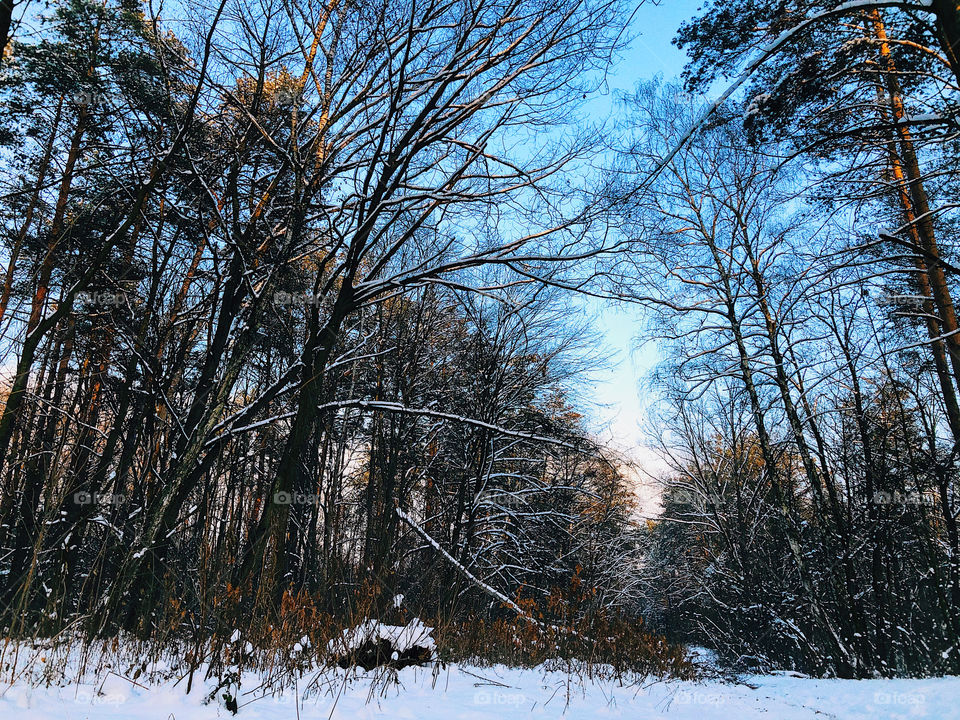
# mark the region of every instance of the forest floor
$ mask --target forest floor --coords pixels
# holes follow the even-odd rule
[[[306,674],[284,695],[265,694],[258,677],[243,675],[237,696],[240,718],[271,720],[324,719],[511,720],[515,718],[567,718],[574,720],[605,718],[704,720],[799,720],[803,719],[882,720],[897,718],[932,718],[938,720],[960,719],[960,677],[920,679],[822,680],[787,674],[742,677],[740,682],[638,681],[631,683],[581,678],[558,670],[450,665],[443,667],[410,667],[395,673],[357,673],[331,669]],[[198,672],[191,693],[185,693],[186,680],[135,681],[108,670],[99,671],[95,679],[38,685],[31,672],[0,686],[0,718],[24,720],[204,720],[233,717],[215,683],[203,683]],[[205,702],[214,691],[218,698]]]

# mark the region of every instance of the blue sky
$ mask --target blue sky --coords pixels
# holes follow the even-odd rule
[[[622,310],[609,305],[595,305],[599,324],[607,346],[615,353],[608,370],[597,374],[594,396],[600,407],[596,410],[598,434],[613,446],[626,452],[648,472],[655,472],[663,466],[656,455],[645,449],[641,424],[649,398],[641,397],[638,385],[642,376],[657,360],[656,350],[651,347],[635,348],[635,338],[643,322],[637,310]],[[661,3],[647,1],[641,5],[634,18],[631,30],[636,36],[608,78],[609,92],[630,91],[637,81],[661,74],[668,79],[679,76],[686,56],[670,43],[680,24],[695,15],[701,3],[697,0],[667,0]],[[610,107],[610,96],[596,98],[597,107]],[[645,492],[640,488],[641,501],[655,498],[656,492]]]
[[[639,8],[634,18],[632,29],[637,36],[615,72],[615,77],[624,83],[619,86],[629,89],[639,77],[649,77],[661,72],[666,77],[678,76],[684,64],[684,54],[673,45],[671,41],[682,22],[695,16],[702,0],[667,0],[659,2],[644,1]]]

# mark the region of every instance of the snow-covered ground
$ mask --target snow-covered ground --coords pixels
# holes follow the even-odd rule
[[[239,718],[281,720],[390,718],[425,720],[511,720],[515,718],[569,718],[573,720],[601,718],[720,720],[797,720],[801,719],[880,720],[891,718],[931,718],[937,720],[960,718],[960,677],[913,680],[815,680],[785,674],[744,678],[743,683],[659,681],[622,685],[612,681],[582,682],[559,671],[448,666],[444,668],[407,668],[388,680],[381,674],[350,674],[338,669],[303,675],[296,689],[281,697],[263,694],[255,677],[244,677],[239,694]],[[184,693],[186,682],[173,680],[151,686],[110,673],[93,683],[35,687],[23,680],[1,687],[0,716],[3,720],[203,720],[232,717],[221,699],[204,705],[204,699],[216,686],[195,684],[190,695]]]

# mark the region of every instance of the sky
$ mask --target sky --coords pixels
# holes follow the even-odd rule
[[[656,349],[650,346],[636,347],[635,338],[642,327],[643,319],[636,310],[616,308],[611,304],[596,304],[594,308],[606,346],[614,353],[607,370],[595,374],[596,382],[593,395],[598,406],[594,412],[597,433],[604,442],[625,454],[639,465],[640,470],[633,479],[640,499],[642,516],[654,516],[659,510],[659,491],[649,477],[662,471],[665,465],[662,459],[646,445],[642,425],[650,399],[641,392],[640,379],[657,361]],[[700,0],[667,0],[657,3],[646,0],[636,12],[631,29],[634,38],[608,78],[609,92],[630,91],[639,80],[650,79],[659,74],[668,79],[679,77],[686,55],[670,43],[682,22],[694,16],[701,4]],[[597,98],[599,107],[610,107],[609,96]]]

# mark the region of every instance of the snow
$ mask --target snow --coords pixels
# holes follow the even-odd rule
[[[283,695],[260,695],[258,677],[244,673],[239,694],[239,717],[254,720],[290,720],[298,716],[303,720],[374,720],[512,720],[522,718],[564,718],[582,720],[600,718],[702,720],[830,720],[891,720],[897,718],[929,718],[937,720],[960,718],[960,678],[877,680],[817,680],[786,674],[746,677],[741,684],[721,682],[641,681],[618,683],[611,680],[580,683],[576,677],[557,670],[449,665],[445,667],[408,668],[396,673],[354,673],[333,668],[301,677],[296,694],[292,689]],[[58,687],[33,687],[22,681],[0,688],[0,718],[31,720],[207,720],[232,717],[220,700],[204,705],[204,698],[216,687],[214,681],[196,685],[188,696],[175,678],[149,687],[111,672],[95,681]]]

